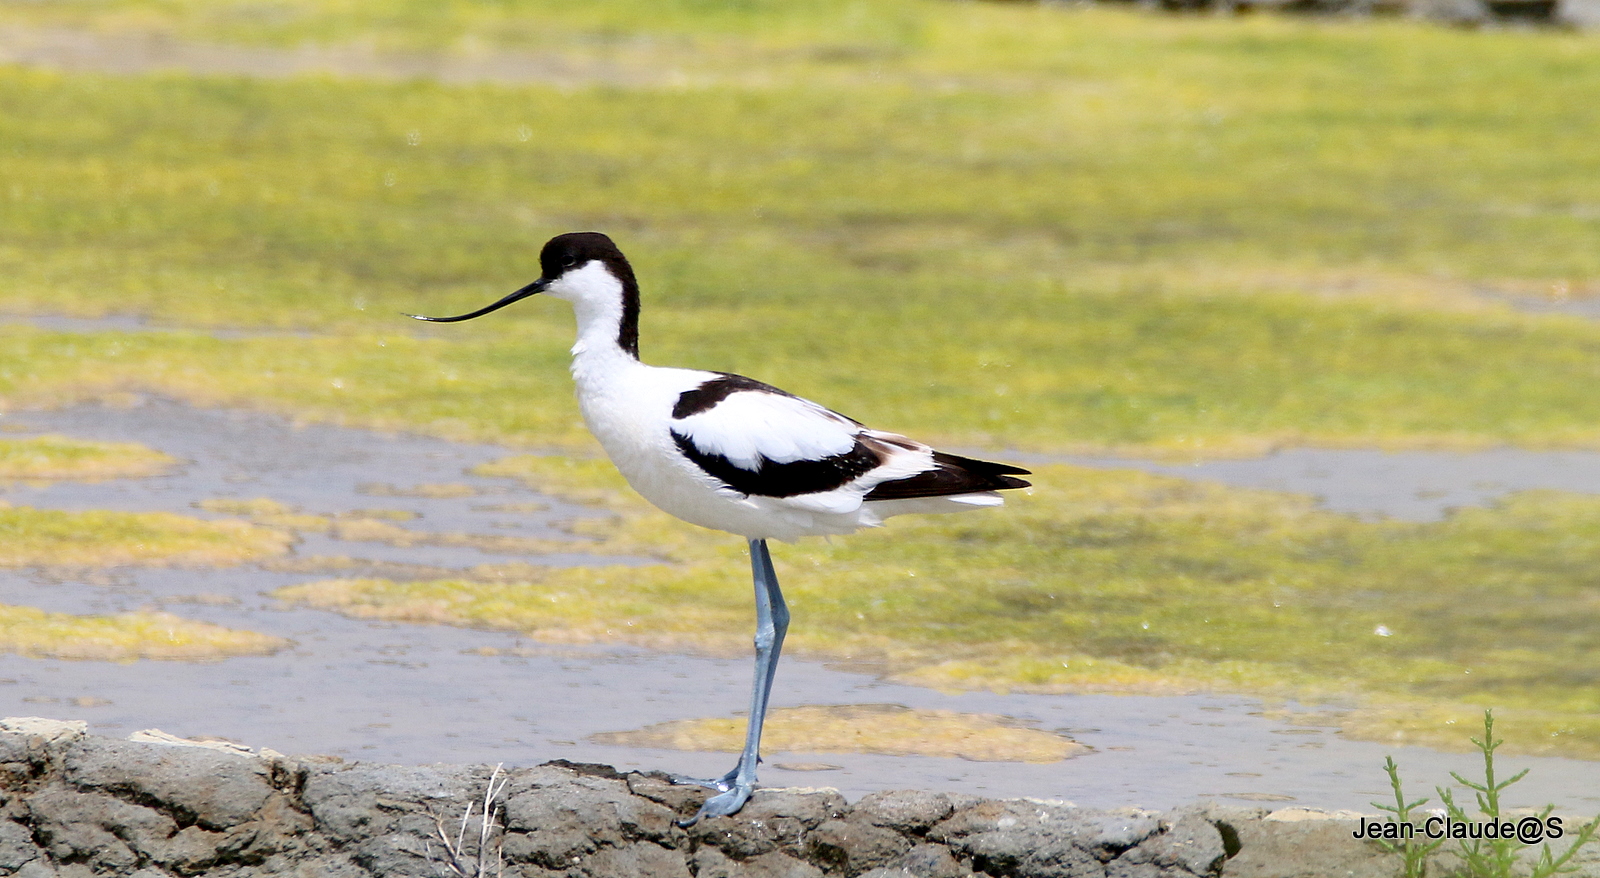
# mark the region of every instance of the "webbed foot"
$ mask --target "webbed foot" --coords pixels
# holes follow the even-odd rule
[[[706,800],[696,814],[685,820],[677,821],[680,827],[687,828],[692,826],[704,817],[728,816],[738,812],[752,795],[754,784],[735,782],[723,792]]]
[[[671,783],[679,785],[696,785],[723,792],[732,789],[736,782],[742,766],[737,766],[721,777],[714,779],[705,779],[675,775],[671,776]]]

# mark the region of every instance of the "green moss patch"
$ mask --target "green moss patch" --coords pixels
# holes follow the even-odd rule
[[[1249,452],[1284,444],[1600,446],[1599,327],[1468,303],[1478,287],[1579,296],[1600,289],[1600,247],[1594,246],[1600,78],[1590,34],[1460,33],[1414,23],[1164,19],[1124,12],[925,2],[758,4],[734,13],[698,3],[651,11],[634,2],[580,13],[559,2],[418,5],[281,3],[290,32],[265,24],[243,4],[117,2],[7,5],[0,18],[79,20],[112,29],[150,19],[239,39],[358,39],[357,27],[436,42],[448,34],[501,45],[577,46],[597,59],[643,47],[718,70],[702,87],[527,87],[163,75],[106,77],[1,69],[0,266],[7,312],[136,313],[176,326],[308,329],[342,336],[247,338],[0,332],[0,403],[37,406],[148,389],[207,404],[248,404],[326,420],[539,447],[589,448],[562,376],[572,321],[562,303],[535,300],[466,326],[421,329],[399,313],[461,313],[528,282],[546,236],[574,228],[609,229],[634,260],[645,289],[644,352],[651,361],[745,372],[886,427],[953,442],[1048,449],[1119,448],[1191,455]]]
[[[769,713],[762,733],[765,752],[852,753],[945,757],[987,762],[1053,763],[1086,752],[1088,748],[1060,735],[1022,725],[1005,717],[940,710],[917,710],[898,705],[871,704],[815,706],[774,709]],[[633,731],[590,735],[591,742],[614,746],[731,752],[739,752],[744,745],[745,725],[744,719],[710,718],[661,723]]]
[[[224,566],[279,556],[286,552],[293,538],[281,531],[236,521],[207,521],[161,512],[136,513],[104,511],[71,512],[0,506],[0,566],[108,567],[126,565],[155,566]]]
[[[1600,626],[1600,603],[1593,599],[1600,559],[1600,498],[1550,492],[1516,494],[1494,508],[1463,510],[1439,523],[1367,522],[1316,510],[1308,498],[1135,473],[1041,466],[1032,495],[1012,495],[1007,509],[956,516],[895,518],[888,527],[828,542],[807,541],[773,551],[795,614],[789,648],[802,654],[867,663],[898,679],[939,687],[1123,693],[1240,692],[1344,706],[1335,721],[1367,737],[1459,747],[1453,725],[1489,705],[1517,719],[1524,751],[1600,755],[1600,660],[1590,633]],[[752,615],[747,566],[739,539],[682,525],[623,492],[599,462],[522,457],[498,466],[522,469],[542,491],[573,485],[617,514],[583,524],[604,551],[631,554],[650,546],[673,562],[657,566],[533,570],[496,580],[485,567],[469,578],[401,582],[378,579],[327,580],[280,590],[284,599],[364,617],[509,629],[550,641],[620,641],[733,655],[747,652]]]
[[[0,438],[0,481],[14,480],[23,481],[93,480],[150,476],[163,472],[177,462],[170,456],[138,444],[87,441],[60,436],[38,436],[23,438]]]
[[[345,43],[434,50],[539,45],[625,69],[682,71],[689,86],[647,81],[573,88],[194,76],[89,76],[0,68],[0,267],[7,313],[139,314],[183,330],[152,335],[0,328],[0,405],[45,407],[154,391],[205,404],[263,407],[305,418],[538,448],[592,451],[564,378],[572,321],[562,303],[535,300],[466,326],[421,328],[398,313],[461,313],[529,281],[544,238],[577,227],[613,231],[642,277],[647,360],[748,373],[882,426],[945,442],[1042,450],[1113,449],[1192,456],[1260,451],[1278,445],[1600,447],[1600,326],[1573,318],[1523,316],[1473,299],[1476,288],[1577,297],[1600,291],[1594,205],[1600,202],[1600,74],[1591,33],[1461,32],[1413,23],[1177,18],[1041,5],[829,0],[737,3],[385,2],[69,0],[0,7],[4,24],[166,29],[197,40]],[[1600,754],[1593,652],[1596,500],[1537,492],[1436,524],[1364,523],[1316,511],[1302,499],[1129,475],[1044,467],[1037,492],[999,513],[896,523],[886,532],[778,551],[798,611],[794,644],[814,656],[851,656],[926,684],[1118,691],[1228,690],[1350,701],[1346,728],[1401,740],[1457,740],[1445,721],[1491,703],[1517,714],[1523,750]],[[304,586],[284,596],[352,613],[735,651],[749,638],[748,587],[738,541],[692,531],[614,492],[589,464],[503,463],[500,469],[595,501],[616,518],[573,525],[612,553],[668,557],[661,567],[572,571],[486,570],[403,583],[359,577]],[[185,519],[7,510],[0,518],[0,564],[203,563],[281,553],[284,537],[239,522],[232,537]],[[297,332],[218,339],[213,326]],[[372,519],[366,537],[408,539],[392,522]]]
[[[230,498],[211,498],[195,504],[208,511],[245,517],[260,525],[300,533],[324,533],[341,540],[353,542],[377,542],[399,547],[423,545],[471,548],[493,553],[534,555],[570,551],[573,545],[567,541],[503,535],[424,531],[407,528],[395,523],[417,517],[415,513],[399,510],[354,510],[337,516],[302,513],[298,508],[265,497],[246,500]]]
[[[289,646],[288,640],[254,632],[230,629],[165,613],[140,612],[105,616],[84,616],[48,612],[31,607],[0,605],[0,650],[37,658],[121,661],[144,659],[181,660],[211,660],[243,655],[267,655]]]

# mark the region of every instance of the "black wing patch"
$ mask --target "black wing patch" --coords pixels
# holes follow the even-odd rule
[[[756,391],[794,399],[800,398],[772,385],[732,373],[714,373],[716,377],[709,379],[698,387],[681,393],[673,408],[671,415],[674,420],[681,420],[709,410],[735,392]],[[836,412],[830,413],[860,427],[860,422]]]
[[[933,451],[935,468],[901,479],[880,483],[864,496],[867,501],[921,498],[1030,487],[1030,482],[1013,476],[1031,474],[1028,470],[1005,464],[984,461]]]
[[[702,451],[686,436],[674,430],[672,436],[681,452],[704,471],[740,493],[750,495],[780,498],[831,491],[845,485],[881,464],[879,455],[858,440],[850,451],[825,458],[779,463],[762,456],[755,470],[745,469],[723,456]]]
[[[717,377],[708,380],[696,388],[681,393],[672,411],[672,419],[680,420],[709,410],[735,392],[746,391],[757,391],[792,398],[793,395],[760,381],[729,373],[717,373]]]
[[[747,469],[718,454],[704,452],[687,437],[673,429],[672,436],[679,450],[702,470],[745,495],[780,498],[826,492],[842,487],[882,464],[893,452],[887,445],[913,451],[921,446],[899,437],[860,436],[850,451],[820,459],[778,463],[762,455],[755,470]],[[935,468],[915,475],[877,485],[863,498],[870,501],[942,496],[1029,487],[1031,483],[1013,476],[1030,474],[1028,470],[1005,464],[979,460],[933,451]],[[794,398],[790,393],[756,380],[729,373],[717,373],[715,377],[679,395],[671,414],[675,421],[708,411],[736,392],[753,391]]]

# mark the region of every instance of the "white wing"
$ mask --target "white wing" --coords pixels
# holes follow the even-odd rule
[[[785,464],[809,460],[821,460],[852,452],[860,425],[817,404],[796,397],[761,391],[733,392],[708,410],[672,422],[673,432],[686,438],[702,453],[721,457],[740,468],[754,472],[767,462]]]
[[[811,513],[847,514],[859,511],[868,493],[883,482],[912,477],[934,468],[933,450],[896,434],[870,430],[852,420],[809,401],[760,385],[729,390],[707,408],[675,420],[672,429],[681,451],[708,476],[745,497],[747,503],[771,509],[791,509]]]

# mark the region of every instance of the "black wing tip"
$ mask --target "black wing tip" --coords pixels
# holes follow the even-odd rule
[[[1002,490],[1029,488],[1032,483],[1014,476],[1019,475],[1032,475],[1029,471],[1015,466],[970,458],[934,451],[936,467],[913,476],[879,484],[866,495],[867,500],[909,499],[979,493]]]
[[[1008,464],[966,457],[938,451],[933,451],[934,458],[937,463],[956,466],[979,474],[1000,476],[1005,475],[1032,475],[1031,471],[1023,468]]]

